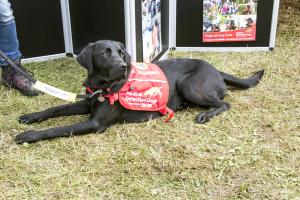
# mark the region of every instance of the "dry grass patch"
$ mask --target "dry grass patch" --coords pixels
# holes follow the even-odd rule
[[[103,134],[94,134],[69,138],[64,138],[27,145],[16,145],[12,139],[17,133],[31,129],[41,129],[73,123],[88,116],[65,117],[31,125],[22,125],[16,121],[21,114],[42,110],[65,102],[46,95],[33,98],[24,97],[15,91],[10,91],[1,85],[0,90],[0,199],[296,199],[300,197],[300,129],[300,85],[300,51],[299,14],[297,1],[284,1],[282,5],[279,32],[275,51],[269,52],[235,53],[226,53],[172,52],[171,56],[207,59],[220,70],[246,77],[252,72],[262,68],[266,70],[265,77],[257,87],[245,91],[239,90],[229,91],[226,100],[231,103],[232,109],[204,125],[199,125],[194,122],[195,117],[201,109],[189,109],[177,113],[170,123],[164,124],[161,119],[138,124],[123,124],[112,126]],[[25,65],[42,81],[70,91],[79,93],[86,72],[70,59],[64,59],[42,63]]]

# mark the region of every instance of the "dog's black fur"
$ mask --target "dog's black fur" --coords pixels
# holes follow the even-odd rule
[[[231,105],[223,100],[228,85],[243,89],[249,88],[257,84],[263,75],[264,71],[259,71],[247,79],[240,79],[234,76],[219,71],[203,60],[174,58],[155,62],[164,72],[169,82],[169,100],[167,106],[175,111],[179,110],[189,105],[193,105],[209,107],[209,110],[198,114],[196,118],[196,122],[201,124],[207,122],[213,117],[229,109]],[[38,131],[31,130],[20,134],[16,136],[16,143],[33,142],[61,137],[91,133],[103,133],[111,124],[119,123],[142,122],[162,115],[158,112],[152,112],[128,110],[121,106],[117,101],[114,105],[110,105],[108,98],[103,102],[99,102],[96,96],[73,104],[66,105],[50,108],[44,111],[24,115],[19,118],[20,123],[29,124],[56,117],[83,114],[92,114],[88,120],[67,126],[59,127]],[[125,49],[123,44],[113,41],[104,40],[90,44],[84,48],[78,56],[77,60],[88,72],[88,77],[84,84],[89,87],[98,86],[104,90],[110,88],[112,92],[117,92],[126,81],[128,75],[131,69],[131,60],[130,56]]]

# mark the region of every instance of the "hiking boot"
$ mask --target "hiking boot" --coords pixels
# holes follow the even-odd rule
[[[23,94],[27,96],[37,96],[40,92],[37,90],[33,88],[33,84],[31,81],[18,71],[12,67],[8,65],[4,65],[6,66],[1,66],[2,70],[2,72],[1,76],[3,84],[10,88],[14,88],[18,90]],[[19,61],[16,62],[19,67],[26,71],[21,65]]]

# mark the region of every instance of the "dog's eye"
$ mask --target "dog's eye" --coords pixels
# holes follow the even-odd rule
[[[124,57],[124,52],[121,50],[119,50],[119,55],[122,57]]]
[[[110,50],[109,48],[104,51],[106,52],[103,52],[103,55],[106,56],[110,56],[111,54],[111,48]]]

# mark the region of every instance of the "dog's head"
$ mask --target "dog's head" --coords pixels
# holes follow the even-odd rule
[[[119,89],[125,82],[130,71],[131,59],[123,44],[119,42],[107,40],[101,40],[94,43],[91,43],[84,47],[80,53],[77,57],[77,62],[81,65],[88,70],[88,77],[85,83],[86,86],[93,87],[98,87],[104,89],[110,88],[113,90]]]

